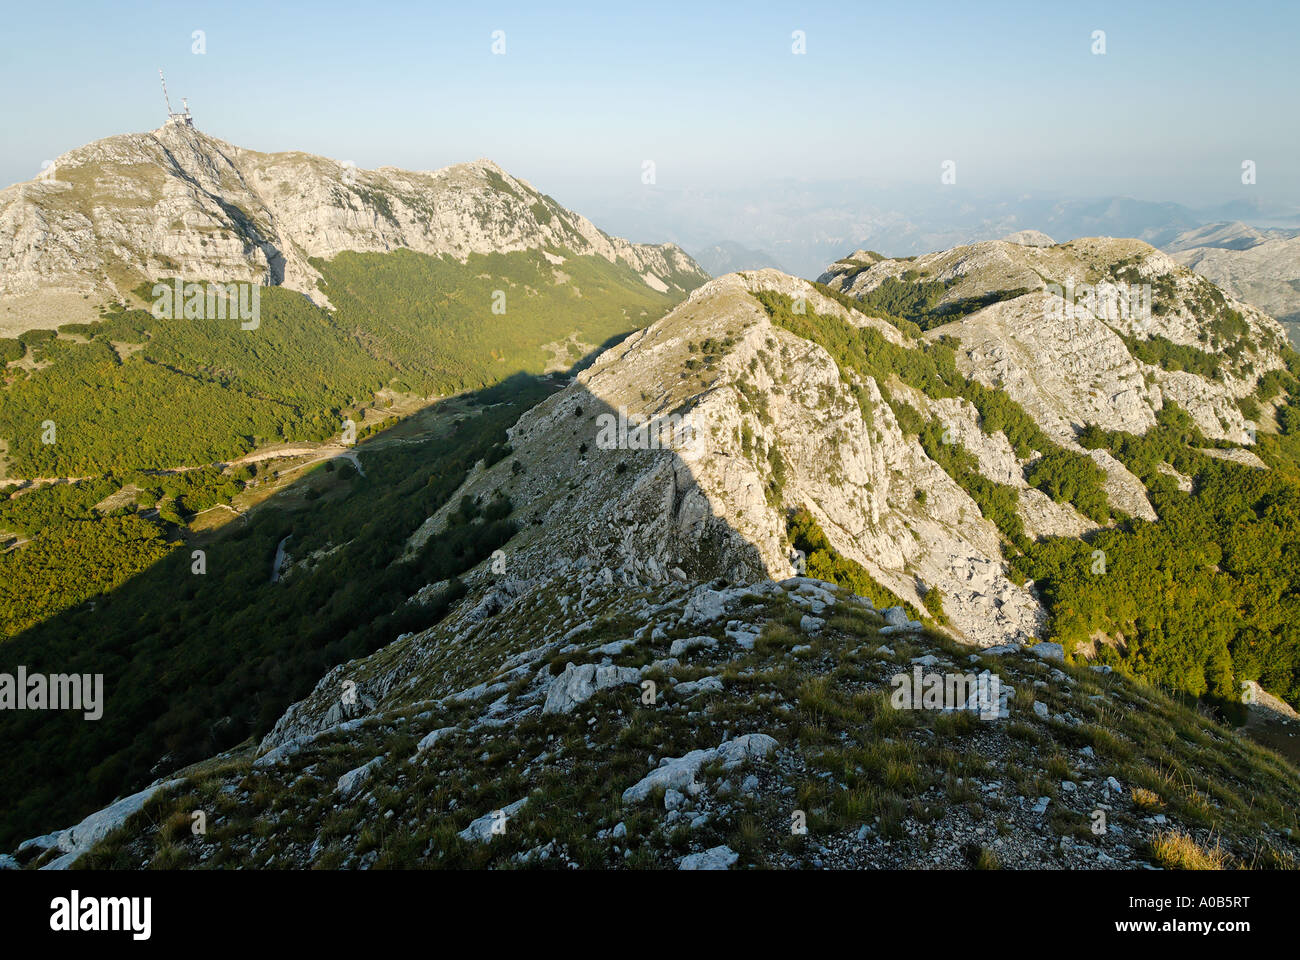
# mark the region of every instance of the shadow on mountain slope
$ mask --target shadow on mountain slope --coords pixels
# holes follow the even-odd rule
[[[407,564],[394,564],[410,531],[449,498],[476,461],[505,456],[505,431],[522,412],[556,388],[553,380],[518,374],[491,388],[436,405],[435,436],[423,440],[404,436],[403,421],[356,444],[364,477],[343,456],[320,464],[219,529],[189,535],[171,554],[111,593],[63,612],[0,645],[0,673],[14,674],[20,664],[31,674],[104,674],[103,718],[88,722],[79,711],[0,711],[0,847],[68,822],[160,775],[263,732],[333,664],[374,651],[403,631],[427,626],[455,599],[451,594],[422,605],[402,605],[416,590],[435,580],[450,580],[509,538],[510,529],[498,506],[489,516],[469,508],[460,529]],[[287,538],[294,561],[311,557],[311,574],[295,570],[281,583],[270,582],[277,546]],[[199,574],[196,550],[204,551]]]
[[[630,449],[597,450],[594,423],[620,413],[576,385],[584,432],[550,451],[565,465],[589,463],[605,480],[587,486],[598,502],[569,510],[571,494],[537,466],[511,473],[510,488],[519,496],[451,502],[477,461],[489,467],[511,456],[505,431],[556,388],[555,380],[521,373],[453,402],[474,414],[445,415],[442,434],[425,442],[402,438],[403,421],[356,444],[364,477],[342,456],[322,464],[217,530],[189,536],[171,555],[109,594],[63,612],[0,646],[0,673],[103,674],[103,717],[89,722],[80,711],[4,711],[0,721],[0,850],[34,835],[69,825],[93,810],[174,771],[266,733],[285,710],[334,665],[370,654],[399,636],[435,624],[466,592],[458,578],[509,541],[564,563],[642,570],[646,558],[661,577],[677,565],[694,581],[724,576],[747,581],[768,575],[758,551],[722,519],[692,478],[690,466],[670,448]],[[625,520],[607,525],[606,536],[583,539],[568,557],[546,531],[581,524],[606,511]],[[406,540],[435,514],[443,528],[412,554]],[[627,335],[612,338],[574,364],[572,375]],[[291,555],[280,583],[273,580],[280,545]],[[442,585],[415,603],[407,600],[432,583]],[[195,550],[203,550],[204,574],[195,573]]]
[[[1222,865],[1294,866],[1296,771],[1150,686],[1062,661],[1059,649],[979,651],[878,609],[851,591],[802,578],[768,582],[760,550],[732,527],[735,503],[717,504],[697,481],[701,451],[641,442],[673,430],[606,434],[616,399],[593,373],[523,414],[511,433],[511,449],[443,503],[400,552],[414,561],[511,506],[521,529],[464,576],[471,596],[429,629],[406,634],[389,625],[382,650],[329,671],[262,738],[183,772],[186,782],[160,791],[93,849],[46,850],[28,866],[250,868],[513,867],[664,868],[720,859],[744,867],[1135,867],[1149,862],[1178,867],[1178,850],[1206,851]],[[1005,709],[977,717],[970,705],[898,703],[891,694],[898,678],[971,676],[994,674],[1008,691]],[[210,833],[192,837],[189,817],[200,809],[210,818]],[[1106,804],[1106,833],[1093,828],[1100,803]]]

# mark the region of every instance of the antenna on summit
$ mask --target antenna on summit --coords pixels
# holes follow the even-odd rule
[[[192,117],[189,110],[187,98],[183,98],[184,112],[172,112],[163,72],[160,67],[159,74],[168,115],[168,123],[193,127]]]

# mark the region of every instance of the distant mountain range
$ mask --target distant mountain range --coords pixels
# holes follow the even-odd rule
[[[61,155],[38,178],[0,190],[0,336],[21,333],[23,328],[93,319],[103,299],[129,300],[136,285],[163,275],[218,282],[248,281],[295,290],[327,305],[315,259],[331,260],[341,253],[383,253],[401,249],[463,262],[471,255],[539,250],[596,256],[635,272],[651,291],[681,294],[707,277],[677,246],[634,244],[610,235],[486,159],[429,172],[413,172],[387,167],[372,171],[301,152],[265,153],[234,146],[185,124],[169,123],[154,132],[112,136]]]
[[[772,256],[760,250],[754,250],[732,241],[723,241],[706,248],[692,251],[693,258],[712,276],[719,276],[736,271],[768,268],[783,269]]]
[[[1179,235],[1165,246],[1173,258],[1213,281],[1234,296],[1272,315],[1286,327],[1293,342],[1300,347],[1300,229],[1257,229],[1239,221],[1212,223]]]
[[[1074,198],[1050,194],[1029,194],[1012,197],[976,194],[964,189],[885,187],[857,181],[806,181],[782,180],[747,190],[716,191],[674,190],[660,186],[653,191],[598,197],[587,205],[600,221],[626,235],[668,237],[709,260],[708,249],[738,247],[761,252],[796,275],[813,278],[847,249],[873,249],[892,256],[917,255],[969,243],[997,239],[1020,230],[1039,229],[1061,242],[1078,237],[1105,236],[1141,239],[1161,249],[1182,234],[1208,223],[1232,219],[1273,226],[1300,225],[1300,210],[1292,205],[1242,201],[1201,209],[1172,202],[1157,202],[1124,197]]]

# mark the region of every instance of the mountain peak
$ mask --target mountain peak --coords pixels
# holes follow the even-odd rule
[[[1048,247],[1055,246],[1055,242],[1048,234],[1037,230],[1029,229],[1019,231],[1008,235],[1002,238],[1003,241],[1024,246],[1039,247]]]
[[[139,283],[167,275],[212,282],[246,281],[288,287],[328,306],[311,258],[331,259],[344,251],[385,252],[401,248],[465,261],[469,254],[557,248],[626,265],[655,291],[687,290],[706,275],[677,246],[636,244],[608,235],[485,158],[425,173],[386,167],[373,170],[301,152],[262,153],[237,147],[186,124],[167,123],[153,132],[110,136],[63,154],[39,180],[0,190],[0,261],[8,265],[0,279],[0,321],[8,326],[94,319],[103,300],[128,300]]]

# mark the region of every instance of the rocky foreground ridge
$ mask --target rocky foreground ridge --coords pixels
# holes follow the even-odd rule
[[[827,583],[805,578],[742,584],[647,579],[605,568],[528,580],[500,577],[487,601],[473,596],[446,622],[330,672],[261,742],[189,768],[66,831],[27,841],[8,860],[10,866],[354,868],[419,866],[593,868],[1061,867],[1099,869],[1189,865],[1198,856],[1218,865],[1295,866],[1297,776],[1276,757],[1144,686],[1102,669],[1066,666],[1056,645],[972,649]],[[998,677],[997,702],[898,701],[899,679]]]

